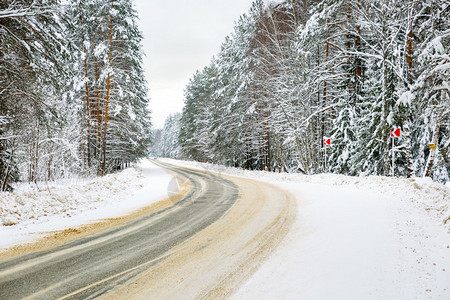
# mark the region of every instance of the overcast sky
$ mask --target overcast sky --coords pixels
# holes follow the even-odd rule
[[[144,59],[146,75],[150,90],[150,106],[154,127],[162,128],[165,119],[169,114],[181,111],[183,104],[183,90],[189,79],[197,69],[201,69],[209,63],[213,55],[217,54],[226,35],[230,34],[233,30],[234,23],[243,13],[247,13],[253,0],[133,0],[140,19],[138,25],[144,36],[143,47],[146,55]]]

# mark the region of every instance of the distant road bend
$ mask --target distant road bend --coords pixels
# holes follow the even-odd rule
[[[225,297],[233,292],[263,261],[275,248],[287,232],[295,216],[294,202],[289,194],[268,184],[180,167],[157,161],[152,162],[190,181],[191,188],[184,198],[165,209],[147,215],[100,233],[71,242],[56,248],[24,255],[0,262],[0,299],[198,299],[212,299]]]

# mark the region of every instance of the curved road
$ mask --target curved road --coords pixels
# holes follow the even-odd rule
[[[105,232],[75,241],[54,249],[21,256],[0,263],[0,299],[43,299],[140,298],[144,299],[153,298],[217,298],[228,294],[234,290],[246,276],[253,272],[266,255],[278,244],[292,220],[289,195],[282,195],[283,201],[268,201],[266,197],[279,198],[280,190],[264,191],[249,180],[238,180],[205,172],[183,168],[159,162],[155,163],[189,180],[191,188],[185,197],[170,207],[137,219]]]

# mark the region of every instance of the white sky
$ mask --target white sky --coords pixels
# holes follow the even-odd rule
[[[181,111],[183,105],[183,90],[189,79],[196,71],[209,64],[211,58],[219,52],[221,43],[233,30],[234,23],[242,14],[247,13],[253,0],[133,0],[140,19],[138,25],[144,36],[143,47],[146,54],[144,60],[146,76],[150,90],[150,109],[152,113],[153,125],[158,128],[162,127],[165,119],[169,114]]]

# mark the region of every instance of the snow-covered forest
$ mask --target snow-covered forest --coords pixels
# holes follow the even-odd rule
[[[174,125],[174,117],[168,120],[162,134],[178,137],[178,143],[162,141],[167,157],[179,151],[184,158],[217,163],[249,169],[298,172],[309,174],[325,171],[351,175],[365,175],[428,176],[440,181],[448,181],[450,172],[450,99],[449,90],[450,68],[450,3],[446,0],[349,0],[317,1],[293,0],[269,4],[256,0],[248,12],[235,23],[234,32],[225,38],[220,51],[204,69],[195,73],[185,89],[185,106],[178,125]],[[392,139],[389,132],[394,128],[401,128],[401,137]],[[324,146],[323,137],[331,137],[331,146]]]
[[[1,0],[0,5],[0,191],[11,190],[11,184],[18,181],[33,182],[74,176],[102,175],[118,169],[146,155],[151,132],[146,83],[143,75],[141,42],[142,38],[135,21],[137,17],[130,0],[84,0],[70,1],[48,0]]]
[[[153,142],[150,153],[153,156],[171,158],[181,158],[181,148],[179,144],[179,135],[180,125],[181,113],[176,113],[167,117],[165,121],[163,129],[155,129],[152,136],[153,138]]]

